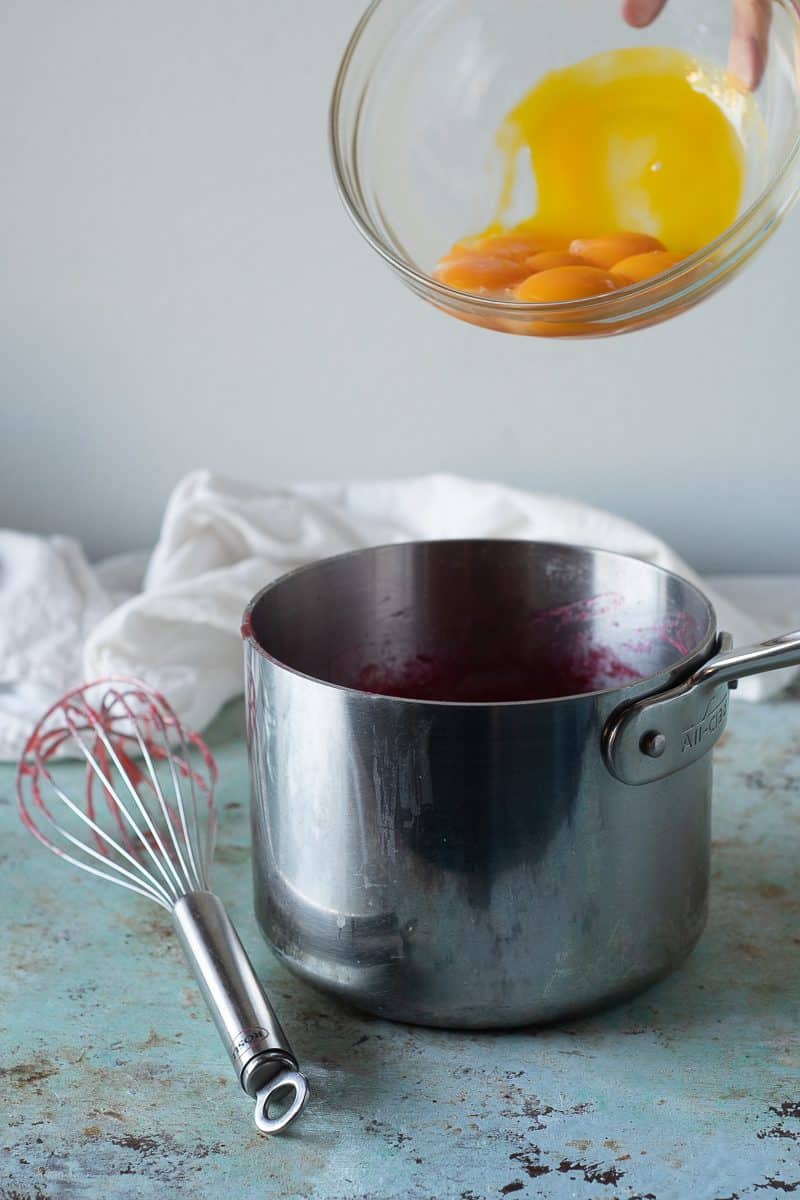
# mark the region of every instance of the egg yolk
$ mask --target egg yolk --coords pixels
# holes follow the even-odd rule
[[[629,233],[620,233],[601,237],[575,239],[570,246],[570,251],[592,265],[603,268],[610,268],[623,259],[644,253],[663,251],[664,247],[658,239],[648,235]]]
[[[548,303],[582,299],[607,292],[613,292],[618,285],[614,277],[597,267],[572,265],[551,268],[532,275],[518,286],[514,293],[518,300],[529,302]]]
[[[492,293],[512,287],[530,274],[524,262],[504,257],[499,254],[473,253],[466,251],[460,254],[456,251],[440,262],[437,268],[437,277],[440,281],[457,290],[479,294]]]
[[[546,75],[506,116],[496,139],[505,161],[504,182],[494,222],[484,233],[460,240],[438,264],[434,276],[454,289],[509,300],[549,303],[599,296],[655,277],[718,236],[736,217],[743,193],[745,169],[743,145],[728,114],[752,103],[721,70],[677,50],[644,47],[603,54]],[[509,222],[519,176],[530,164],[536,195],[534,214],[515,224]]]
[[[505,160],[505,181],[496,220],[502,223],[511,205],[522,152],[529,157],[536,185],[536,211],[529,222],[534,230],[592,238],[634,230],[656,238],[672,251],[685,255],[712,240],[736,218],[744,182],[744,155],[739,137],[724,109],[742,105],[741,94],[720,70],[681,51],[650,46],[602,54],[545,76],[505,118],[497,139]]]
[[[652,278],[678,265],[681,260],[680,256],[664,251],[655,250],[645,253],[635,254],[614,264],[613,269],[613,277],[617,279],[620,286],[626,286]]]
[[[590,265],[587,260],[574,253],[554,251],[543,251],[532,255],[525,260],[525,266],[531,273],[544,271],[558,267],[581,265]]]

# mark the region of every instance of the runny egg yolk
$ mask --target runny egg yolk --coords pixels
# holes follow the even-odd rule
[[[436,278],[456,289],[501,299],[547,303],[582,299],[648,280],[671,268],[723,232],[736,218],[744,189],[745,159],[742,143],[728,113],[746,114],[746,106],[752,103],[721,70],[677,50],[645,47],[602,54],[545,76],[504,119],[497,140],[505,162],[504,182],[494,223],[480,235],[462,239],[437,265]],[[534,213],[517,224],[510,221],[519,176],[530,164],[536,193]]]
[[[536,185],[536,211],[524,225],[534,231],[576,238],[603,237],[616,232],[636,231],[656,238],[672,252],[685,256],[713,239],[735,220],[744,183],[744,156],[740,138],[721,105],[732,99],[741,106],[741,95],[721,70],[702,63],[679,50],[645,47],[602,54],[545,76],[505,118],[497,140],[505,159],[505,182],[497,219],[502,222],[511,204],[521,153],[528,154]]]

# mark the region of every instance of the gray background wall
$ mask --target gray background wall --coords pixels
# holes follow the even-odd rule
[[[395,282],[348,225],[329,178],[325,126],[328,93],[341,49],[363,4],[355,0],[3,0],[0,51],[0,390],[0,525],[78,535],[94,554],[146,544],[154,538],[167,492],[184,471],[199,465],[271,485],[310,477],[377,476],[448,470],[572,494],[651,526],[704,570],[800,571],[797,362],[800,339],[800,216],[797,212],[739,283],[698,310],[655,330],[604,343],[544,343],[494,335],[453,322],[422,305]]]

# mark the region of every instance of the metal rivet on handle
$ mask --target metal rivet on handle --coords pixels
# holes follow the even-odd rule
[[[643,735],[640,742],[640,747],[643,753],[652,758],[659,758],[664,754],[667,747],[667,740],[665,735],[659,731],[651,731]]]

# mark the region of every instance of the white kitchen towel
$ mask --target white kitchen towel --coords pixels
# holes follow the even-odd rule
[[[0,760],[16,760],[34,723],[47,707],[82,678],[82,658],[87,635],[113,610],[140,589],[147,558],[124,555],[93,568],[77,542],[63,537],[42,538],[0,529]]]
[[[81,679],[116,674],[141,676],[166,695],[188,726],[203,729],[225,702],[242,691],[242,659],[239,630],[244,605],[258,589],[290,569],[325,556],[383,542],[460,537],[528,538],[583,544],[627,553],[674,571],[703,585],[693,571],[659,539],[633,524],[575,501],[444,475],[385,482],[301,485],[287,490],[271,490],[226,480],[198,470],[180,481],[168,503],[159,540],[142,576],[142,561],[134,555],[91,567],[76,542],[0,532],[0,759],[15,759],[32,724],[59,694]],[[706,587],[721,624],[742,645],[781,631],[739,611]],[[738,695],[762,700],[787,684],[787,671],[743,680]]]

